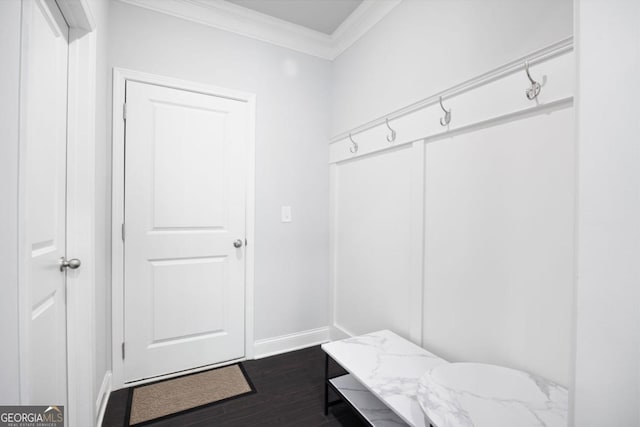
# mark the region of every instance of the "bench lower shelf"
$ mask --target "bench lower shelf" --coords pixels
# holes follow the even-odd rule
[[[363,420],[376,427],[390,427],[407,426],[407,424],[401,419],[390,409],[369,391],[349,373],[341,376],[332,378],[328,380],[329,386],[347,403],[356,411],[357,411]]]

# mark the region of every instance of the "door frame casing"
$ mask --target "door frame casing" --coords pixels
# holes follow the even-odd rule
[[[95,305],[96,267],[96,249],[95,240],[96,218],[95,172],[96,116],[97,103],[96,86],[97,74],[96,53],[97,36],[95,31],[87,32],[83,29],[70,28],[69,61],[67,161],[67,258],[77,257],[83,261],[81,269],[67,274],[67,342],[68,400],[75,403],[68,410],[70,426],[83,426],[90,420],[92,425],[99,421],[99,410],[105,411],[95,401],[100,399],[96,375],[101,376],[107,373],[96,372],[96,312]]]
[[[55,0],[69,26],[67,92],[67,188],[66,193],[67,215],[66,236],[67,240],[66,254],[83,259],[82,270],[66,275],[66,304],[67,326],[66,330],[67,394],[66,420],[69,427],[94,425],[98,414],[95,407],[95,303],[94,299],[95,269],[93,260],[95,249],[95,190],[94,186],[96,95],[96,25],[88,2],[81,0]],[[20,366],[20,402],[25,405],[30,397],[25,387],[26,375],[24,362],[26,358],[28,334],[24,319],[29,310],[26,296],[25,217],[21,213],[18,217],[18,262]],[[24,58],[21,57],[19,148],[18,203],[19,212],[23,212],[25,204],[24,169],[25,163],[24,120],[25,112],[24,87],[25,69]],[[44,7],[49,7],[46,1],[39,0]],[[22,26],[22,34],[27,30]]]
[[[137,71],[120,68],[113,68],[112,138],[112,383],[114,389],[151,381],[147,380],[125,383],[124,378],[124,361],[122,357],[122,343],[124,343],[124,243],[122,237],[122,224],[124,224],[124,181],[125,129],[123,115],[123,105],[125,101],[125,86],[127,80],[201,93],[246,102],[249,108],[246,168],[246,238],[248,243],[245,247],[245,338],[244,343],[245,355],[241,360],[254,358],[254,280],[255,214],[255,120],[256,94],[240,91]],[[201,368],[186,372],[192,372],[226,364],[222,363]],[[170,374],[152,379],[168,378],[176,375]]]

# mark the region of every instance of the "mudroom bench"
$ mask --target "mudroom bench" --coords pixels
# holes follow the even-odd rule
[[[565,387],[541,377],[522,371],[501,366],[479,363],[450,363],[389,331],[384,330],[369,334],[324,344],[322,348],[326,354],[325,363],[325,416],[330,405],[342,401],[348,403],[367,424],[378,427],[405,425],[419,427],[440,426],[511,427],[515,426],[524,427],[542,426],[549,427],[566,427],[568,417],[568,391]],[[329,378],[329,357],[335,361],[346,370],[349,374]],[[330,388],[341,398],[337,401],[329,402]]]
[[[419,380],[430,368],[449,363],[426,350],[387,330],[323,344],[322,348],[325,353],[325,415],[329,406],[340,401],[346,402],[370,425],[378,427],[405,425],[420,427],[429,427],[425,422],[425,416],[417,400],[417,395]],[[329,378],[329,357],[349,373],[345,375]],[[329,390],[333,390],[341,399],[336,401],[329,401]]]

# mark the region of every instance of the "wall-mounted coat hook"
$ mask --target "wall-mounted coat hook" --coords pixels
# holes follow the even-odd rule
[[[387,135],[386,140],[390,143],[394,142],[396,138],[396,131],[390,127],[388,118],[385,120],[387,128],[391,131],[391,134]]]
[[[353,139],[351,134],[349,134],[349,138],[352,144],[352,147],[350,147],[350,152],[356,154],[358,150],[358,145]]]
[[[541,88],[541,87],[540,83],[534,80],[531,76],[529,70],[529,64],[527,60],[524,65],[526,73],[527,76],[531,84],[531,86],[527,89],[526,90],[526,95],[529,100],[531,100],[535,99],[539,95]]]
[[[442,101],[442,97],[440,97],[439,100],[440,106],[443,111],[444,111],[445,115],[444,117],[440,118],[440,122],[441,126],[446,126],[450,123],[451,119],[451,109],[447,110],[444,106]]]

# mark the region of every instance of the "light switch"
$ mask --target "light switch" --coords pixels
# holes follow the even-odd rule
[[[281,209],[281,222],[285,223],[286,222],[291,222],[292,220],[292,216],[291,207],[289,206],[282,206]]]

